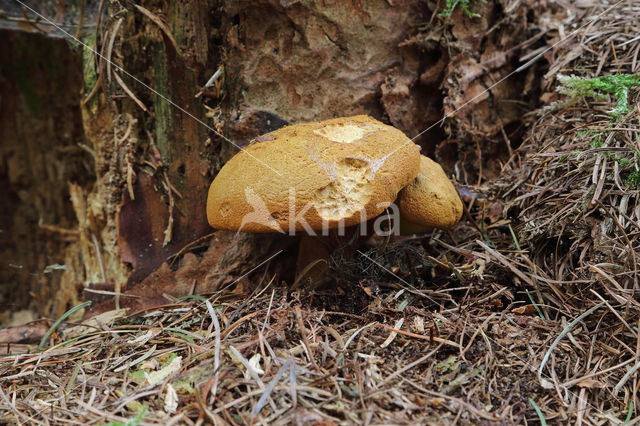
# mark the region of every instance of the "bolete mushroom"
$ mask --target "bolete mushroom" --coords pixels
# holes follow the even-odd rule
[[[298,233],[302,234],[298,263],[299,272],[319,258],[327,258],[334,247],[330,247],[330,232],[334,237],[349,226],[363,224],[379,215],[397,199],[408,221],[431,227],[449,226],[459,219],[458,211],[449,209],[451,217],[440,211],[440,205],[459,205],[454,202],[443,202],[436,193],[444,191],[443,200],[458,196],[440,167],[429,159],[420,156],[418,147],[399,130],[364,115],[287,126],[257,138],[224,165],[210,186],[207,203],[207,218],[212,227],[232,231]],[[314,277],[320,277],[327,269],[327,265],[315,269]],[[431,207],[429,200],[435,200],[438,204]],[[406,187],[405,192],[398,196],[399,192]],[[417,175],[422,167],[422,176]],[[319,233],[325,236],[316,238]]]
[[[462,202],[453,184],[449,179],[440,165],[426,156],[420,155],[420,170],[416,178],[401,191],[396,202],[400,215],[400,232],[405,235],[424,232],[431,229],[448,229],[455,225],[461,218],[463,210]]]

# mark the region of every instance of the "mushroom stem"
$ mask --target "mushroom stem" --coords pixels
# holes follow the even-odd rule
[[[339,229],[340,228],[330,230],[328,235],[311,236],[306,234],[301,236],[298,254],[296,278],[294,288],[303,285],[309,285],[316,287],[329,282],[330,278],[328,274],[331,268],[332,258],[340,249],[343,259],[350,259],[361,246],[369,239],[373,231],[373,220],[364,223]],[[361,227],[366,227],[364,234]]]
[[[327,274],[330,269],[330,258],[332,251],[330,242],[331,242],[330,236],[312,236],[305,234],[300,238],[296,269],[296,279],[293,287],[295,288],[305,284],[314,284],[319,282]]]

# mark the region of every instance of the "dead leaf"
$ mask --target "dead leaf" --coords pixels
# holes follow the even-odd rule
[[[68,328],[64,332],[64,338],[69,339],[90,333],[102,330],[102,326],[110,326],[116,320],[122,318],[126,315],[127,311],[126,309],[115,309],[117,310],[112,310],[102,313],[87,320],[76,326]]]
[[[145,373],[145,377],[149,385],[154,385],[158,384],[162,382],[166,379],[178,373],[182,368],[182,356],[177,356],[172,359],[170,363],[166,365],[162,368],[160,370],[149,373]]]
[[[596,380],[587,378],[577,383],[578,386],[582,388],[586,388],[601,389],[605,387],[605,385],[603,382]]]
[[[177,409],[178,405],[178,399],[177,392],[169,382],[166,387],[166,393],[164,399],[164,408],[165,412],[170,414],[174,413]]]
[[[538,312],[537,311],[533,305],[527,305],[512,309],[512,313],[519,315],[534,315]]]

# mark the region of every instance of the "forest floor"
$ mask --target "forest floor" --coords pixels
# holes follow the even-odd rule
[[[104,313],[82,325],[68,325],[42,340],[54,343],[47,350],[10,351],[0,357],[0,386],[0,421],[20,423],[42,423],[175,424],[452,424],[537,423],[611,424],[640,422],[637,390],[640,385],[640,313],[638,271],[640,260],[640,123],[638,59],[640,7],[583,19],[567,31],[572,40],[554,48],[555,63],[544,78],[549,82],[546,106],[527,115],[528,133],[523,145],[513,152],[497,180],[475,187],[460,187],[467,208],[461,224],[448,232],[437,231],[423,237],[389,241],[384,250],[370,249],[345,262],[335,258],[334,275],[343,284],[334,290],[290,291],[266,276],[263,285],[250,293],[240,280],[233,290],[189,298],[133,315],[118,310]],[[590,79],[562,77],[576,74]]]

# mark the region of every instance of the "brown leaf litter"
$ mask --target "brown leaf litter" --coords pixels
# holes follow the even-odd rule
[[[341,286],[333,290],[289,292],[265,274],[260,287],[251,293],[222,291],[192,297],[136,314],[112,313],[81,325],[66,323],[49,340],[47,349],[13,347],[0,357],[0,421],[17,423],[206,424],[451,424],[538,423],[540,414],[550,423],[600,424],[638,421],[640,305],[637,301],[640,223],[639,194],[634,178],[639,169],[640,117],[636,90],[630,97],[632,112],[617,122],[608,113],[616,102],[584,99],[573,107],[530,114],[529,137],[510,159],[498,181],[462,189],[468,215],[454,231],[390,242],[383,253],[372,247],[352,260],[333,258],[333,271]],[[638,72],[640,7],[624,0],[611,10],[604,5],[581,1],[573,21],[561,22],[547,43],[567,39],[544,56],[551,64],[547,79],[550,100],[555,74],[601,75]]]

